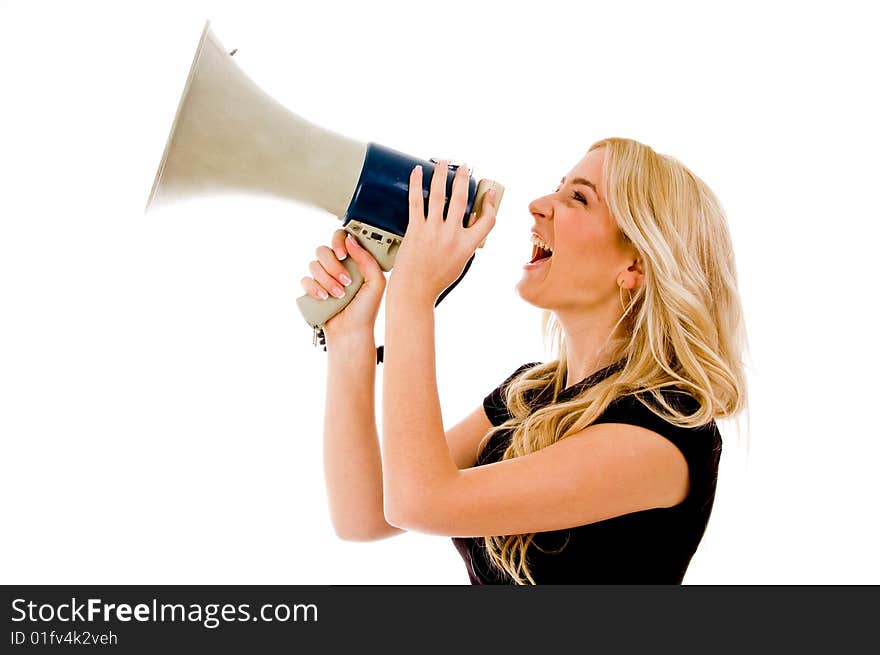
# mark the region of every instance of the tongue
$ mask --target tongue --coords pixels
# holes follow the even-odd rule
[[[534,263],[542,259],[550,258],[553,255],[547,251],[541,249],[537,249],[539,250],[529,263]]]

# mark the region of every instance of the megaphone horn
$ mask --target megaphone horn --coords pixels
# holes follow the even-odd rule
[[[408,223],[408,188],[410,171],[417,165],[423,166],[423,197],[427,198],[436,159],[424,161],[375,143],[364,143],[322,128],[289,111],[263,91],[244,74],[210,29],[210,20],[204,26],[145,210],[184,199],[227,192],[266,195],[294,201],[325,210],[343,220],[343,228],[374,256],[384,271],[390,271]],[[350,256],[342,261],[352,280],[341,299],[331,296],[322,301],[306,294],[297,299],[298,309],[317,335],[327,321],[341,311],[356,294],[364,279]],[[472,211],[480,212],[483,196],[491,188],[496,190],[496,207],[504,191],[502,184],[484,178],[477,183],[471,175],[468,186],[468,203],[464,216],[466,222]],[[466,271],[438,298],[438,303],[465,275]],[[447,199],[451,194],[452,175],[447,178]]]

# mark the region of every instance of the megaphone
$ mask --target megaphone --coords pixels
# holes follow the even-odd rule
[[[316,125],[291,112],[261,90],[240,68],[215,36],[206,21],[152,187],[145,211],[169,202],[225,192],[268,195],[323,209],[343,221],[343,228],[374,256],[384,272],[390,271],[408,224],[409,174],[416,165],[423,166],[423,198],[427,198],[437,159],[422,160],[372,142],[364,143]],[[318,339],[326,323],[350,302],[364,281],[351,256],[342,261],[352,280],[341,299],[331,295],[324,301],[305,294],[297,299],[298,308]],[[468,178],[468,202],[463,221],[468,221],[473,210],[480,214],[483,199],[489,188],[496,191],[496,207],[505,188],[493,180]],[[473,260],[472,256],[460,277],[437,299],[437,304],[463,278]],[[447,176],[447,207],[454,175]]]

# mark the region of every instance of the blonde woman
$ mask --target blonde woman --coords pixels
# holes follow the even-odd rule
[[[387,285],[382,447],[380,451],[374,411],[375,361],[374,323],[387,282],[376,261],[340,230],[329,248],[321,246],[302,287],[317,298],[346,282],[340,259],[351,254],[367,280],[351,304],[326,325],[328,368],[324,445],[326,481],[332,521],[340,538],[358,541],[377,540],[409,530],[452,537],[474,584],[680,584],[704,532],[713,506],[722,441],[715,419],[734,417],[746,407],[746,384],[742,361],[745,339],[731,242],[723,210],[708,185],[677,161],[633,140],[614,138],[598,141],[562,179],[556,191],[531,202],[533,254],[516,289],[525,302],[544,309],[546,333],[555,339],[557,358],[518,366],[468,417],[444,433],[436,383],[433,308],[438,295],[460,275],[466,262],[495,224],[494,202],[487,200],[481,218],[466,229],[461,221],[466,201],[466,177],[461,166],[452,185],[447,221],[442,218],[447,165],[441,161],[431,182],[427,216],[421,195],[421,169],[412,172],[409,226]]]

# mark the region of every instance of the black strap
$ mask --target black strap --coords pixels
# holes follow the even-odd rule
[[[327,351],[325,335],[323,329],[316,327],[314,328],[315,340],[315,346],[321,346],[324,352]],[[383,362],[384,350],[384,345],[382,345],[377,347],[377,365]]]

